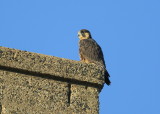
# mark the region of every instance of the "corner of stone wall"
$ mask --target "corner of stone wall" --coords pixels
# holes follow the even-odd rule
[[[62,114],[67,113],[67,114],[74,113],[76,114],[80,112],[82,113],[93,114],[99,113],[99,93],[103,87],[104,81],[104,71],[97,66],[92,64],[87,64],[77,61],[70,60],[62,58],[35,53],[8,48],[0,47],[0,112],[9,113],[15,113],[19,114],[24,113],[24,114],[31,113],[49,113],[51,114],[58,113]]]

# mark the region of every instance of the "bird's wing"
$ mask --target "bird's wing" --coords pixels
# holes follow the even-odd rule
[[[105,67],[105,64],[103,54],[101,48],[96,42],[95,40],[91,39],[83,39],[85,40],[80,40],[79,45],[79,52],[81,56],[86,59],[92,63],[93,62],[94,63],[95,62],[99,62],[103,64]]]
[[[105,63],[103,55],[101,48],[96,42],[95,40],[91,39],[83,39],[85,40],[80,40],[79,45],[79,51],[81,57],[83,57],[81,58],[85,60],[86,59],[91,63],[99,64],[100,62],[100,66],[101,64],[103,68],[105,67]],[[105,82],[107,85],[111,85],[109,84],[111,83],[109,79],[110,76],[107,70],[105,72]]]

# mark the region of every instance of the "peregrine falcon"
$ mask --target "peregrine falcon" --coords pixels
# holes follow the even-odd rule
[[[83,29],[78,32],[78,36],[80,40],[79,43],[79,47],[80,61],[82,61],[86,63],[93,63],[103,67],[104,69],[105,67],[105,83],[108,85],[110,85],[111,81],[110,83],[109,77],[110,77],[108,72],[107,72],[104,59],[102,50],[101,48],[97,43],[92,37],[90,32],[88,30],[84,29]]]

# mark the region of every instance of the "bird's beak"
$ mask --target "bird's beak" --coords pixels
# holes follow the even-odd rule
[[[77,36],[79,37],[81,35],[78,34]]]
[[[79,33],[78,31],[78,37],[82,36],[81,35],[80,31]]]

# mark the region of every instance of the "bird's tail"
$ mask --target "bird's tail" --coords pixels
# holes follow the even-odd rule
[[[107,70],[105,72],[105,83],[109,86],[111,83],[109,79],[110,76]]]

